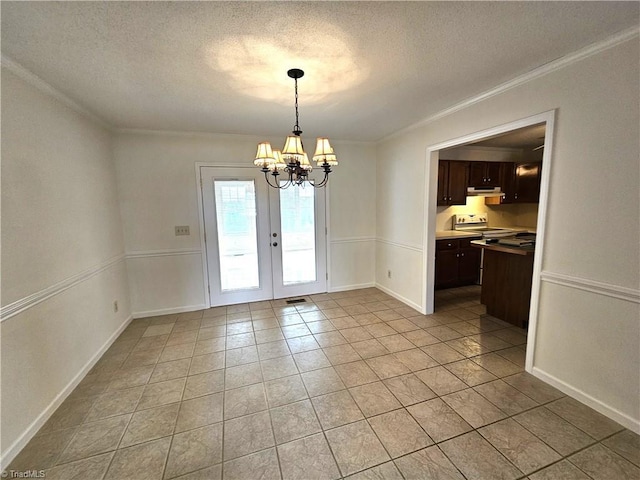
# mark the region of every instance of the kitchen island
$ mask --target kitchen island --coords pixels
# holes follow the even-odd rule
[[[489,243],[485,240],[475,240],[470,243],[474,247],[483,249],[483,269],[481,293],[481,303],[486,306],[488,314],[524,329],[528,326],[535,247],[531,245],[525,246],[513,246],[496,243]]]

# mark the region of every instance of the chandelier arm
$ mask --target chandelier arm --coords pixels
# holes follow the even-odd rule
[[[269,170],[267,168],[266,172],[263,168],[263,172],[265,176],[265,179],[267,183],[270,187],[280,189],[281,187],[277,185],[277,175],[273,175],[272,173],[272,176],[276,177],[276,185],[274,185],[270,182],[268,172],[269,174]]]

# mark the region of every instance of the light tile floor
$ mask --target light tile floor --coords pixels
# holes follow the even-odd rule
[[[436,292],[437,313],[426,317],[375,288],[306,297],[307,302],[289,306],[283,301],[261,302],[133,321],[92,370],[8,468],[15,471],[45,470],[47,479],[190,479],[404,479],[640,479],[640,437],[524,372],[526,332],[484,314],[477,286]]]

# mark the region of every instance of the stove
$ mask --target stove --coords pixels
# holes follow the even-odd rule
[[[478,214],[455,214],[453,217],[453,230],[462,231],[481,234],[485,238],[496,238],[513,236],[516,232],[514,230],[503,228],[489,227],[487,224],[487,213],[480,213]]]

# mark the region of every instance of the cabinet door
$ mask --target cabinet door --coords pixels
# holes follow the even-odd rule
[[[439,206],[448,205],[448,195],[449,197],[448,188],[449,166],[449,161],[444,160],[440,160],[438,164],[438,174],[437,197],[437,205]]]
[[[541,164],[537,163],[531,163],[529,164],[521,164],[516,167],[516,197],[515,199],[516,203],[538,203],[539,199],[541,175]]]
[[[450,161],[449,163],[448,198],[448,204],[453,205],[465,205],[466,201],[468,180],[468,170],[469,162]]]
[[[474,187],[485,186],[486,171],[486,167],[485,162],[469,162],[469,171],[468,186]]]
[[[458,281],[458,249],[453,249],[451,250],[447,250],[437,251],[435,263],[435,287],[437,288],[456,285]]]
[[[504,195],[501,201],[502,204],[507,204],[514,203],[515,199],[515,163],[511,162],[500,162],[500,186]]]
[[[472,247],[459,250],[459,261],[458,268],[459,280],[461,284],[473,284],[477,283],[479,279],[480,259],[481,250],[477,248]]]
[[[486,162],[485,179],[485,185],[490,186],[499,186],[500,178],[501,166],[501,162]]]

